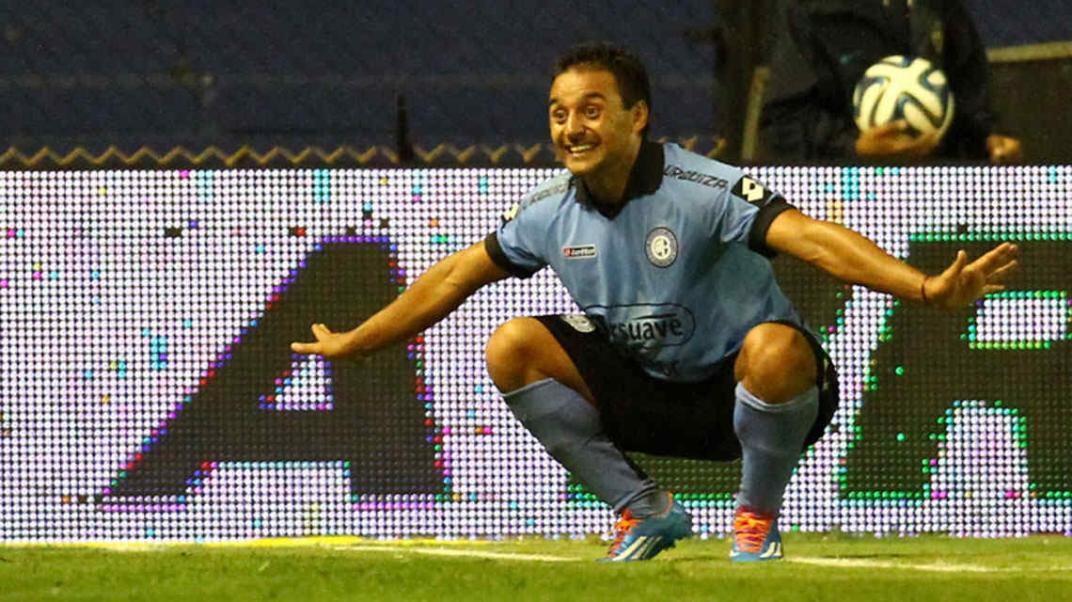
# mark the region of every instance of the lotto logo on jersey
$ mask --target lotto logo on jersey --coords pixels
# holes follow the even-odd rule
[[[761,206],[766,205],[773,195],[770,191],[757,181],[747,176],[743,176],[732,189],[732,193],[750,203]]]
[[[567,259],[589,259],[597,257],[597,249],[595,244],[588,244],[586,245],[580,245],[563,247],[562,252],[563,256]]]

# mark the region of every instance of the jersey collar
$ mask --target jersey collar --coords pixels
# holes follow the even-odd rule
[[[584,205],[592,207],[608,218],[614,218],[632,198],[653,194],[661,185],[663,176],[664,160],[663,145],[645,140],[642,144],[636,160],[630,172],[629,179],[624,194],[623,201],[619,204],[609,204],[603,202],[589,192],[581,179],[575,176],[571,178],[571,182],[575,189],[577,201]]]

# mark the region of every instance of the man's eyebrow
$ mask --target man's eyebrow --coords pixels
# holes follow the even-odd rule
[[[584,95],[583,100],[598,99],[606,101],[606,97],[602,94],[597,92],[592,92]],[[558,99],[554,97],[549,99],[549,107],[559,103]]]

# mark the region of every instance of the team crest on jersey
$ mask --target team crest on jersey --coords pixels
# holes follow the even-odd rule
[[[646,239],[645,246],[646,254],[650,262],[657,267],[664,268],[673,264],[678,255],[678,242],[676,237],[672,231],[665,227],[657,227],[650,231]]]
[[[733,194],[741,198],[754,205],[763,206],[769,202],[773,194],[761,184],[748,176],[743,176],[737,183],[732,190]]]
[[[562,248],[563,257],[567,259],[592,259],[597,257],[597,249],[595,244],[586,244],[584,245],[567,246]]]

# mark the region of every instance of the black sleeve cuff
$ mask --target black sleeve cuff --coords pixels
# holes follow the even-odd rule
[[[778,215],[787,210],[794,209],[782,196],[776,196],[758,210],[749,237],[748,245],[750,249],[769,258],[776,256],[778,252],[769,247],[766,242],[767,233],[771,224]]]
[[[492,231],[484,240],[486,251],[494,263],[505,271],[516,277],[524,279],[531,277],[535,272],[513,264],[505,254],[497,238],[497,232]]]

